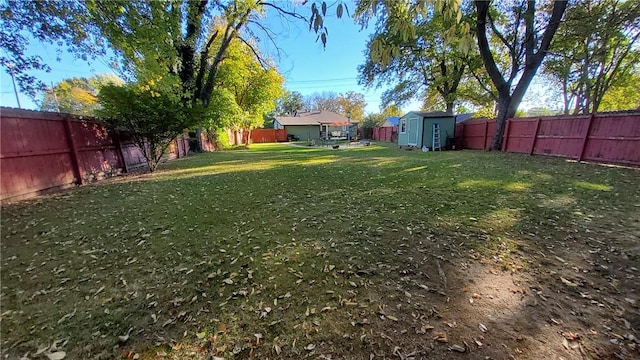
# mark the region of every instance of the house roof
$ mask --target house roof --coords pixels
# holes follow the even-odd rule
[[[474,114],[472,113],[466,113],[464,114],[459,114],[455,116],[456,120],[456,123],[460,123],[473,117]]]
[[[388,116],[385,121],[384,125],[382,126],[397,126],[400,118],[399,116]]]
[[[339,114],[323,110],[317,110],[315,111],[298,112],[293,116],[275,116],[278,123],[284,126],[301,125],[321,125],[319,124],[340,126],[347,125],[350,121],[352,125],[359,123]]]

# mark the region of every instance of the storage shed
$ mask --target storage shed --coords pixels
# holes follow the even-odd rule
[[[453,142],[455,126],[455,116],[444,112],[424,112],[412,111],[400,118],[398,128],[398,144],[401,148],[402,146],[422,148],[424,146],[432,149],[433,130],[436,123],[440,130],[441,145],[443,149]]]

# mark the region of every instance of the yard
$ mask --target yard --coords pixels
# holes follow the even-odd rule
[[[287,358],[354,359],[412,358],[523,359],[639,358],[640,351],[640,171],[570,162],[560,159],[477,151],[422,153],[381,146],[333,150],[261,144],[246,150],[203,154],[167,163],[154,175],[128,176],[31,201],[3,205],[1,216],[1,350],[8,358],[48,359],[124,358],[135,359]]]

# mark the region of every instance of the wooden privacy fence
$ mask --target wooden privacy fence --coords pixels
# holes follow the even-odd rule
[[[287,141],[287,133],[285,129],[255,129],[251,131],[251,143],[269,143]]]
[[[127,139],[114,138],[96,119],[58,113],[21,110],[2,107],[0,111],[0,199],[16,198],[34,195],[46,190],[98,180],[137,168],[144,167],[146,163],[138,147]],[[188,136],[181,136],[170,145],[169,158],[187,156],[189,149]]]
[[[571,159],[627,165],[640,166],[640,112],[622,112],[620,113],[602,113],[574,116],[555,116],[532,118],[514,118],[507,121],[503,138],[502,150],[509,152],[566,157]],[[466,149],[489,149],[496,126],[495,120],[471,120],[456,125],[456,132],[457,143]]]
[[[397,127],[373,127],[372,140],[395,142],[397,141]]]

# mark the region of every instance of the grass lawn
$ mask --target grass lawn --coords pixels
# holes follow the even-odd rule
[[[477,151],[431,152],[404,151],[388,145],[335,150],[297,147],[278,144],[255,144],[246,150],[201,154],[167,163],[155,174],[122,177],[40,199],[1,206],[1,353],[12,358],[46,359],[64,356],[68,359],[109,358],[151,359],[282,358],[350,359],[417,358],[520,359],[639,358],[640,313],[640,170],[574,163],[560,159]]]

